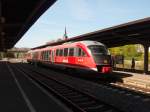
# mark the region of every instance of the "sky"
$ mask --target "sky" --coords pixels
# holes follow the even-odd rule
[[[56,3],[49,8],[35,23],[25,34],[18,42],[15,46],[16,47],[26,47],[31,48],[43,45],[47,42],[51,41],[55,41],[60,38],[62,39],[65,31],[65,26],[66,28],[67,34],[69,38],[77,36],[83,34],[110,27],[128,22],[149,17],[150,17],[150,0],[57,0]]]

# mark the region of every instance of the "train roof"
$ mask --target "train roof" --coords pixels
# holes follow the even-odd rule
[[[48,46],[44,48],[31,50],[28,52],[34,52],[42,50],[47,50],[49,48],[53,48],[56,47],[54,48],[59,47],[57,48],[61,47],[72,46],[78,45],[82,45],[80,44],[87,46],[94,45],[98,45],[105,46],[105,45],[97,41],[85,40],[84,41],[70,42],[65,43],[60,45],[52,46]]]
[[[80,44],[84,44],[85,46],[94,45],[100,45],[105,46],[105,45],[97,41],[86,40],[84,41],[71,42],[68,42],[61,45],[71,45],[69,44],[73,45],[76,44],[74,45]]]
[[[79,41],[79,43],[81,43],[87,46],[92,45],[100,45],[104,46],[105,45],[97,41],[85,40],[87,41]]]

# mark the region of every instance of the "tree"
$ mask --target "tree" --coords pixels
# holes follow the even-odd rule
[[[7,52],[6,55],[7,58],[14,58],[15,56],[14,57],[14,53],[10,52]]]
[[[127,45],[119,47],[111,48],[109,49],[112,55],[124,55],[125,59],[129,59],[129,60],[133,58],[133,57],[137,60],[142,60],[143,56],[143,53],[141,45],[137,44],[133,44],[135,45]]]

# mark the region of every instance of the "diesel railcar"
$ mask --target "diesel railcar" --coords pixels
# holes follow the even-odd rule
[[[27,53],[27,61],[30,63],[40,63],[49,65],[62,67],[65,68],[72,68],[98,71],[98,72],[103,73],[109,73],[112,71],[111,62],[111,57],[109,52],[106,46],[103,44],[99,42],[95,41],[80,41],[76,42],[69,42],[61,45],[51,46],[44,48],[32,50]]]

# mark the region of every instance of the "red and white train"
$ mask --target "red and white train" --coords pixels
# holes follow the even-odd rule
[[[51,46],[44,48],[39,49],[31,50],[27,53],[27,61],[30,63],[38,63],[47,64],[64,68],[73,68],[98,71],[98,72],[103,73],[109,73],[112,71],[111,62],[111,57],[108,50],[105,45],[99,42],[95,41],[79,41],[77,42],[69,42],[61,45]]]

